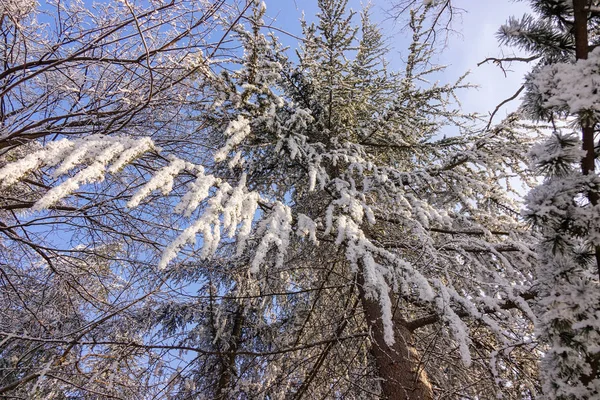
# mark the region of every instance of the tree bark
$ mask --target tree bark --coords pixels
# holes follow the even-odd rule
[[[216,395],[216,399],[223,400],[229,398],[228,394],[230,389],[232,375],[235,374],[235,365],[236,353],[241,342],[242,334],[242,330],[244,322],[244,307],[239,305],[234,317],[234,322],[228,348],[227,353],[224,357],[221,367],[220,376],[218,383]]]
[[[575,34],[576,56],[576,60],[584,60],[588,58],[589,49],[588,38],[587,15],[588,13],[586,9],[587,5],[587,0],[573,0],[574,14],[574,28]],[[584,123],[582,129],[582,135],[583,149],[586,153],[581,164],[583,174],[587,175],[595,170],[594,132],[594,128],[593,123]],[[594,191],[594,195],[590,200],[595,205],[598,200],[597,195]]]
[[[588,58],[589,50],[588,25],[588,0],[573,0],[574,24],[576,55],[576,60],[584,60]],[[585,156],[582,160],[581,165],[583,175],[594,173],[595,169],[595,150],[594,129],[596,121],[584,121],[582,124],[582,148],[585,152]],[[585,358],[591,368],[591,373],[587,374],[582,374],[579,378],[582,383],[586,386],[600,376],[600,352],[592,354],[587,354]],[[588,198],[592,206],[597,206],[599,198],[598,193],[594,190],[588,191]],[[598,276],[600,281],[600,246],[595,246],[595,257]]]
[[[407,321],[398,315],[394,317],[394,330],[395,342],[393,346],[388,346],[384,339],[384,332],[382,318],[381,307],[378,301],[367,297],[364,288],[364,278],[361,271],[358,275],[359,293],[366,320],[371,332],[371,353],[375,361],[379,376],[382,380],[381,384],[383,398],[389,400],[433,400],[433,390],[426,373],[421,364],[419,355],[414,345],[414,338],[411,331],[407,327]]]
[[[589,52],[587,0],[573,0],[574,22],[574,28],[576,52],[576,60],[587,60]],[[595,152],[594,129],[594,123],[590,121],[586,122],[582,123],[582,145],[585,155],[581,162],[581,166],[583,175],[587,175],[595,171]],[[588,194],[588,199],[593,206],[598,204],[599,197],[597,192],[592,190]],[[595,252],[596,266],[598,270],[598,275],[600,280],[600,247],[596,245]]]

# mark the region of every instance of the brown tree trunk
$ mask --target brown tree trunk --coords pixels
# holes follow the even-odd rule
[[[371,352],[376,364],[381,382],[383,398],[389,400],[433,400],[433,389],[421,364],[419,355],[414,345],[414,339],[412,333],[406,326],[406,320],[396,315],[394,319],[394,328],[395,344],[390,347],[385,343],[381,309],[380,303],[376,300],[365,297],[364,278],[360,272],[358,278],[359,293],[367,322],[371,333]]]
[[[576,60],[587,59],[589,54],[588,21],[587,0],[573,0],[574,20],[574,28],[576,51]],[[595,152],[594,129],[594,124],[591,120],[582,124],[582,147],[585,152],[585,155],[581,163],[582,172],[585,176],[595,171]],[[588,194],[588,198],[590,202],[594,206],[598,204],[599,197],[597,192],[591,190]],[[600,247],[596,246],[595,251],[596,266],[598,270],[598,275],[600,280]]]
[[[226,354],[224,355],[220,373],[220,377],[217,388],[216,399],[222,400],[230,398],[228,395],[230,388],[232,375],[235,375],[235,365],[236,353],[240,344],[242,336],[242,331],[244,320],[244,308],[240,305],[234,316],[234,322],[228,348]]]
[[[574,14],[574,27],[576,51],[576,59],[579,60],[587,59],[589,51],[588,36],[587,17],[588,13],[586,9],[587,5],[587,0],[573,0]],[[586,153],[582,161],[582,171],[585,176],[595,170],[594,132],[594,128],[593,123],[583,123],[582,134],[583,149]],[[590,199],[595,205],[598,199],[596,193]]]
[[[576,51],[576,60],[588,59],[589,50],[588,27],[588,0],[573,0],[574,22],[574,27]],[[582,172],[585,176],[595,171],[595,146],[594,135],[595,121],[584,121],[582,124],[582,147],[585,152],[585,155],[581,163]],[[595,379],[600,376],[600,352],[586,355],[586,360],[589,364],[591,368],[591,373],[580,375],[580,381],[586,386]],[[588,193],[588,198],[590,202],[594,206],[598,204],[599,198],[598,193],[593,190]],[[600,280],[600,246],[595,246],[595,254],[596,266],[598,270],[598,275]]]

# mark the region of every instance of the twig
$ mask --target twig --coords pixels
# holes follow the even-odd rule
[[[492,123],[494,117],[501,107],[513,100],[515,100],[521,93],[524,89],[526,85],[522,85],[517,91],[517,92],[497,105],[493,112],[491,113],[490,118],[487,125],[485,129],[487,131],[490,127]]]

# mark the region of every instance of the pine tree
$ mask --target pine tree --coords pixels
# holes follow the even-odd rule
[[[530,1],[537,16],[526,15],[521,20],[511,19],[500,31],[501,41],[524,49],[538,59],[538,63],[526,79],[526,94],[522,106],[528,117],[552,123],[554,131],[546,142],[536,145],[531,151],[534,167],[546,180],[528,195],[525,215],[537,226],[543,237],[538,250],[540,261],[536,285],[537,291],[538,337],[547,346],[541,368],[545,397],[551,399],[591,399],[600,396],[600,318],[600,252],[597,220],[599,180],[595,171],[597,155],[594,137],[598,129],[598,85],[596,81],[600,68],[597,46],[600,39],[598,4],[594,1],[577,0],[571,1]]]

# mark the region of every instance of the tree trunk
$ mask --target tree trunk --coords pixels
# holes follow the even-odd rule
[[[576,59],[579,60],[587,59],[589,52],[587,18],[587,0],[573,0],[574,14],[574,27],[576,51]],[[583,149],[586,153],[582,161],[582,171],[585,176],[595,170],[594,132],[594,124],[590,122],[583,124],[582,131],[582,135]],[[594,191],[594,197],[589,199],[595,204],[597,203],[597,195]]]
[[[218,384],[216,395],[216,399],[222,400],[230,398],[228,395],[230,388],[232,375],[235,374],[235,365],[236,353],[241,342],[244,319],[244,307],[239,305],[234,317],[234,322],[228,348],[226,353],[223,357],[223,361],[221,366],[220,377]]]
[[[588,29],[588,0],[573,0],[574,22],[574,27],[576,51],[576,60],[588,59],[589,48]],[[594,129],[595,121],[584,121],[582,124],[582,147],[585,153],[581,163],[582,173],[587,175],[595,172],[595,152]],[[582,374],[579,379],[586,386],[600,376],[600,352],[592,354],[587,354],[585,358],[591,368],[590,374]],[[597,192],[593,190],[588,193],[588,198],[593,207],[598,204],[599,197]],[[595,257],[599,280],[600,280],[600,246],[595,246]]]
[[[576,60],[587,59],[589,54],[588,23],[587,19],[588,15],[587,6],[587,0],[573,0],[574,20],[574,27],[576,51]],[[585,176],[595,171],[595,154],[594,131],[594,122],[589,121],[582,124],[582,147],[585,152],[585,155],[581,163],[582,172]],[[598,193],[594,191],[589,191],[588,196],[590,203],[594,206],[598,204]],[[595,251],[596,266],[598,270],[598,275],[600,280],[600,247],[596,246]]]
[[[358,286],[362,305],[371,334],[371,353],[375,361],[379,376],[382,380],[381,384],[383,398],[389,400],[433,400],[433,389],[421,364],[419,355],[414,345],[414,339],[412,333],[406,326],[406,321],[397,314],[394,318],[394,330],[395,342],[393,346],[388,346],[385,341],[382,319],[381,307],[378,301],[366,297],[364,287],[364,278],[361,271],[358,275]]]

